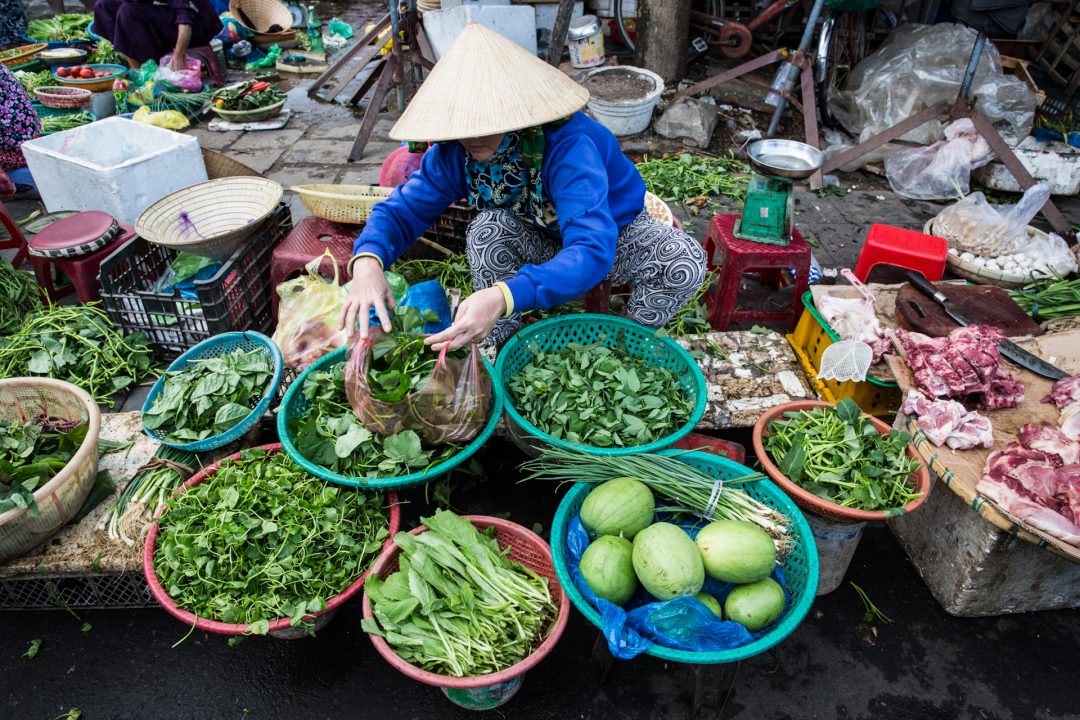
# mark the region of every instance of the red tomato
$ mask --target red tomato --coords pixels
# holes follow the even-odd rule
[[[80,71],[80,77],[83,79],[90,79],[96,77],[94,72],[91,68],[85,67]]]
[[[60,67],[56,72],[57,76],[62,77],[69,77],[69,69],[66,67]]]

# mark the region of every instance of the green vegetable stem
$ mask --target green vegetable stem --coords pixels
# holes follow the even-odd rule
[[[0,258],[0,336],[7,336],[16,331],[26,315],[40,307],[40,290],[34,278],[30,273],[19,271],[6,259]]]

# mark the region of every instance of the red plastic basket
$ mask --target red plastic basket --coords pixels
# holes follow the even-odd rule
[[[159,526],[158,520],[165,508],[163,504],[156,510],[154,522],[150,526],[143,553],[143,570],[152,595],[159,604],[169,613],[186,624],[208,632],[230,635],[246,634],[250,625],[226,623],[199,617],[179,607],[162,586],[155,572],[153,563]],[[374,565],[341,593],[327,600],[325,609],[304,617],[309,621],[333,611],[341,604],[361,590],[368,574],[374,570]],[[394,549],[393,539],[400,527],[400,510],[396,493],[390,491],[386,496],[389,506],[389,536],[378,559],[382,558],[389,550]],[[177,492],[184,492],[189,488],[202,482],[214,474],[223,461],[239,459],[241,451],[220,460],[191,477]],[[292,630],[290,618],[282,618],[269,622],[269,633]],[[253,448],[273,453],[282,451],[281,443],[273,443]]]
[[[879,521],[911,512],[924,503],[931,490],[931,479],[927,468],[910,442],[906,448],[910,458],[920,462],[921,467],[910,477],[910,482],[922,495],[899,508],[892,508],[885,510],[869,511],[844,507],[826,500],[804,489],[787,478],[775,465],[764,447],[764,439],[771,421],[780,419],[784,412],[808,410],[818,407],[836,407],[835,403],[820,401],[795,401],[773,407],[765,412],[758,420],[753,430],[753,447],[759,461],[765,471],[800,508],[816,515],[847,522]],[[892,428],[883,422],[863,413],[882,434],[888,434]]]
[[[552,650],[563,633],[569,618],[570,601],[557,579],[549,546],[542,538],[520,525],[494,517],[469,515],[464,517],[480,530],[495,528],[495,539],[501,548],[509,550],[508,557],[549,580],[549,588],[557,608],[557,614],[549,635],[533,653],[518,663],[502,671],[485,675],[458,678],[441,675],[420,669],[401,659],[381,636],[369,635],[377,651],[394,667],[407,676],[426,684],[443,688],[458,689],[480,688],[512,680],[522,675],[537,664]],[[395,544],[383,551],[369,571],[384,579],[397,570],[400,551]],[[363,618],[374,619],[369,597],[365,593],[362,602]],[[409,532],[415,536],[428,530],[422,525]]]

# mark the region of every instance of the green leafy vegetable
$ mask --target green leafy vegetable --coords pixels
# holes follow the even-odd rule
[[[48,116],[41,118],[42,132],[47,134],[68,130],[91,123],[95,121],[95,116],[89,112],[85,111],[69,113]]]
[[[557,352],[539,352],[508,384],[518,411],[538,428],[557,438],[580,444],[602,447],[622,447],[648,444],[666,435],[686,422],[694,406],[694,400],[682,388],[675,374],[669,369],[653,366],[621,349],[614,349],[601,345],[571,344]]]
[[[348,402],[344,387],[344,364],[339,364],[329,371],[313,372],[306,381],[302,391],[309,408],[305,415],[291,420],[290,431],[295,439],[296,447],[303,457],[336,473],[354,477],[384,478],[422,471],[444,461],[457,452],[459,445],[448,444],[426,449],[415,431],[409,430],[385,437],[372,432],[363,426]]]
[[[40,290],[33,276],[29,273],[18,270],[6,259],[0,257],[0,336],[11,334],[19,327],[26,315],[40,307]]]
[[[467,256],[463,253],[458,253],[441,260],[431,259],[419,259],[399,260],[394,264],[392,269],[403,277],[411,285],[434,279],[439,280],[444,289],[460,289],[462,300],[474,292],[472,275]]]
[[[689,300],[671,319],[665,328],[671,336],[679,337],[710,332],[712,328],[708,318],[708,309],[706,305],[705,298],[717,276],[717,271],[711,271],[706,273],[703,283]]]
[[[113,44],[108,40],[103,38],[97,42],[96,48],[87,58],[87,64],[107,64],[126,65],[126,58],[114,48]]]
[[[51,72],[47,70],[36,72],[29,72],[20,70],[13,73],[32,99],[35,96],[33,91],[37,88],[51,86],[57,84]]]
[[[534,651],[546,637],[556,613],[546,579],[508,558],[489,530],[481,534],[470,522],[446,510],[421,520],[429,529],[418,535],[399,532],[394,541],[401,550],[398,571],[383,580],[371,574],[364,585],[376,618],[363,620],[363,630],[384,637],[397,654],[412,665],[431,672],[452,677],[470,677],[498,672],[518,663]]]
[[[69,13],[67,14],[59,14],[51,18],[30,20],[26,28],[26,36],[32,40],[39,41],[62,41],[82,39],[89,39],[87,29],[93,19],[93,13]]]
[[[39,653],[42,642],[40,639],[34,639],[30,641],[27,651],[23,655],[24,658],[33,659]]]
[[[250,80],[233,87],[224,88],[213,93],[212,98],[214,105],[221,109],[228,111],[253,110],[270,106],[278,103],[286,99],[287,95],[265,82]]]
[[[780,471],[793,482],[816,495],[842,506],[867,510],[881,510],[900,507],[921,496],[911,484],[911,475],[921,466],[907,455],[910,434],[894,430],[884,435],[863,415],[855,402],[848,397],[835,406],[784,413],[785,419],[770,422],[765,440],[766,449]]]
[[[30,314],[15,333],[0,340],[0,378],[32,376],[46,376],[68,381],[86,390],[101,404],[108,404],[117,393],[127,390],[141,377],[149,373],[151,352],[144,334],[136,333],[124,337],[118,328],[96,303],[82,305],[50,305]]]
[[[284,452],[269,454],[261,450],[248,450],[237,459],[224,461],[210,478],[170,499],[160,522],[154,558],[155,572],[170,596],[181,607],[201,617],[229,623],[250,624],[251,634],[266,634],[270,621],[288,617],[293,627],[303,625],[306,616],[326,609],[326,602],[360,578],[388,536],[388,514],[382,495],[332,486],[300,470]]]
[[[144,424],[148,429],[158,431],[168,442],[189,443],[219,435],[229,430],[249,415],[267,390],[273,374],[273,366],[268,354],[259,349],[245,350],[236,349],[220,356],[193,360],[181,369],[167,373],[161,390],[144,416]]]
[[[646,156],[637,166],[648,190],[665,201],[688,201],[720,195],[726,196],[740,203],[745,197],[750,169],[747,164],[730,157],[724,158],[706,157],[685,153],[666,157],[650,159]]]
[[[15,507],[28,509],[30,517],[38,516],[38,509],[33,496],[34,491],[43,486],[68,464],[85,440],[88,428],[85,423],[39,416],[20,423],[0,419],[0,514]]]

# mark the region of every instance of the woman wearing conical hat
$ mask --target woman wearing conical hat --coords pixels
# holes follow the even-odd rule
[[[688,301],[704,280],[706,260],[702,247],[685,233],[652,219],[644,209],[645,184],[633,164],[623,155],[615,135],[579,111],[587,102],[588,92],[565,75],[489,29],[471,22],[434,68],[390,133],[392,139],[435,143],[424,155],[420,168],[387,199],[375,205],[356,243],[351,263],[352,285],[341,324],[366,336],[371,308],[387,328],[393,297],[383,272],[453,203],[463,198],[479,212],[467,230],[467,253],[476,292],[461,303],[451,328],[426,339],[436,350],[449,343],[453,349],[481,340],[499,346],[518,330],[521,312],[559,305],[582,296],[605,279],[634,287],[626,308],[630,319],[660,328]]]

